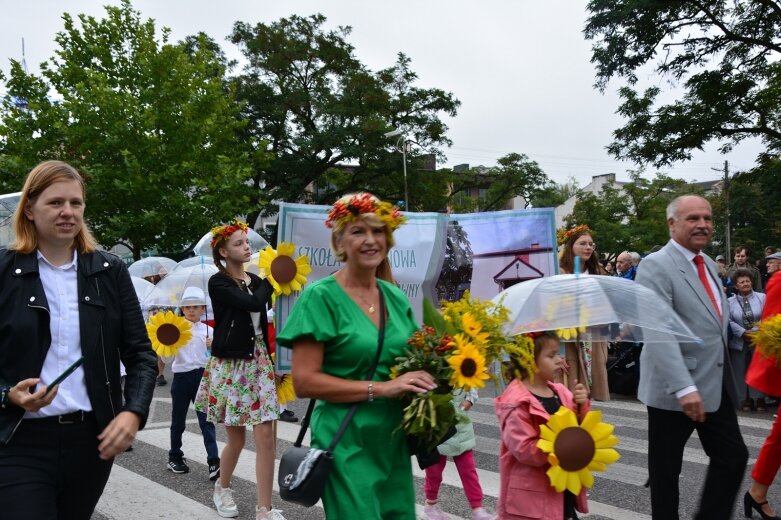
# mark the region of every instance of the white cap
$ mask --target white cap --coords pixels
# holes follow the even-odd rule
[[[180,306],[195,306],[206,305],[206,300],[205,295],[203,290],[198,287],[191,286],[184,289],[182,296]]]

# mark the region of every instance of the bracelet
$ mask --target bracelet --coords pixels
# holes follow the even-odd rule
[[[9,396],[10,388],[8,387],[0,387],[0,409],[6,409],[10,402]]]
[[[368,388],[367,386],[368,392],[368,401],[370,402],[374,400],[373,385],[373,383],[368,383]]]

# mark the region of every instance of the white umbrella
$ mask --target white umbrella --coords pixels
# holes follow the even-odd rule
[[[208,295],[208,279],[219,270],[215,266],[207,264],[201,264],[175,270],[155,286],[154,290],[149,293],[143,302],[148,308],[155,307],[178,307],[184,290],[188,287],[197,287],[203,290],[206,297],[207,309],[207,315],[212,313],[211,301]]]
[[[622,341],[653,343],[676,342],[701,342],[666,301],[647,287],[619,277],[597,276],[557,275],[522,282],[503,291],[492,300],[510,309],[507,330],[513,335],[531,332],[588,327],[594,340],[595,336],[605,336],[609,325],[620,325]],[[613,338],[603,337],[607,341]]]
[[[164,257],[153,256],[141,259],[129,265],[128,270],[132,276],[143,278],[159,275],[164,278],[173,268],[177,264],[174,260]]]
[[[206,256],[198,255],[196,256],[187,258],[183,260],[178,263],[173,267],[172,271],[176,271],[180,269],[187,268],[200,265],[209,265],[214,267],[214,261],[212,256]]]
[[[212,234],[209,232],[201,238],[193,248],[193,252],[195,255],[212,256],[212,250],[211,246]],[[251,228],[248,228],[247,233],[251,251],[256,252],[261,250],[270,244],[264,239],[264,238]]]

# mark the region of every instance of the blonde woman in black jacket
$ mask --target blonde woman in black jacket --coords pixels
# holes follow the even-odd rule
[[[14,219],[15,240],[8,250],[0,251],[0,373],[0,500],[3,520],[55,518],[89,520],[108,479],[114,456],[125,451],[146,421],[154,387],[156,363],[128,271],[118,257],[95,250],[95,243],[84,221],[85,193],[82,177],[74,168],[60,161],[48,161],[35,166],[26,179]],[[60,373],[83,356],[84,363],[59,384],[47,389]],[[124,404],[120,382],[120,359],[127,369]]]
[[[274,373],[266,338],[266,306],[270,301],[273,290],[269,282],[243,270],[243,264],[249,260],[251,253],[246,231],[248,227],[245,223],[234,221],[228,225],[217,227],[212,230],[212,247],[215,264],[220,272],[210,278],[208,286],[214,312],[215,323],[211,357],[206,367],[196,401],[196,409],[206,413],[209,421],[226,425],[227,443],[221,455],[220,477],[215,483],[213,499],[219,515],[228,518],[236,517],[239,513],[233,497],[231,479],[245,442],[246,425],[252,426],[256,449],[257,519],[285,520],[280,511],[272,508],[271,503],[275,454],[273,423],[279,416],[279,412]]]

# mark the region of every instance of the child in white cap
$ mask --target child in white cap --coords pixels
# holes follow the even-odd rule
[[[172,405],[172,420],[170,430],[171,445],[167,469],[177,474],[188,473],[189,469],[183,456],[182,445],[182,436],[185,429],[187,414],[190,404],[194,402],[209,355],[207,351],[211,348],[213,330],[199,320],[206,309],[206,298],[203,290],[197,287],[187,287],[183,293],[180,305],[183,315],[191,324],[192,338],[188,343],[178,349],[173,359],[172,370],[174,377],[171,387]],[[208,421],[205,413],[196,411],[206,450],[209,478],[212,482],[219,477],[220,461],[214,424]]]

